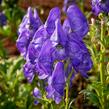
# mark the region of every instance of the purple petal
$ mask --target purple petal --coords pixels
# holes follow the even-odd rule
[[[55,91],[54,96],[53,98],[57,105],[58,104],[61,102],[62,98],[62,96],[58,93]]]
[[[66,51],[65,47],[66,49],[66,44],[68,40],[67,38],[67,34],[65,33],[64,32],[63,28],[62,28],[61,23],[58,18],[55,23],[56,27],[51,37],[50,38],[50,39],[55,47],[55,50],[53,54],[53,59],[56,60],[64,60],[65,59],[67,55],[65,49]]]
[[[67,15],[71,26],[72,31],[78,35],[79,36],[83,38],[87,33],[89,29],[88,27],[88,23],[86,18],[79,8],[75,5],[71,5],[68,9],[67,11]]]
[[[36,62],[38,57],[43,44],[49,37],[47,32],[44,26],[41,26],[36,32],[33,38],[33,39],[30,44],[28,48],[28,57],[26,57],[30,59],[29,60],[33,63],[35,63]]]
[[[71,28],[70,23],[68,19],[65,19],[64,23],[63,24],[63,28],[66,33],[69,34],[73,32]]]
[[[52,98],[53,95],[55,90],[54,91],[53,87],[50,85],[46,87],[47,97],[48,99]]]
[[[35,87],[33,91],[33,93],[34,97],[39,98],[41,98],[41,94],[39,89],[36,87]]]
[[[23,69],[24,71],[24,75],[31,84],[34,78],[35,74],[34,64],[33,66],[32,64],[28,62],[28,63],[25,64]]]
[[[25,59],[26,57],[27,51],[30,40],[30,32],[26,30],[24,30],[19,36],[19,37],[16,42],[16,45],[22,56],[24,56]]]
[[[68,7],[76,2],[74,1],[76,0],[64,0],[64,4],[63,11],[66,12]]]
[[[60,45],[65,46],[67,42],[67,36],[65,32],[64,34],[64,31],[61,25],[61,23],[59,19],[57,19],[55,23],[56,28],[55,29],[50,39],[51,41],[57,43],[58,44],[62,44]]]
[[[41,24],[42,26],[42,23],[35,9],[33,13],[31,6],[30,8],[29,6],[27,13],[24,17],[21,24],[20,25],[18,30],[18,34],[19,36],[17,42],[17,46],[20,52],[24,57],[25,58],[26,58],[28,47],[33,37],[35,32],[39,27]],[[24,42],[24,44],[21,43]]]
[[[49,13],[49,15],[45,23],[46,28],[48,33],[51,35],[54,31],[55,27],[55,23],[56,19],[60,19],[60,13],[61,13],[59,8],[57,7],[56,7],[52,9],[51,10]]]
[[[55,66],[52,76],[52,87],[62,96],[63,96],[65,83],[65,77],[64,66],[62,62],[58,62]]]
[[[68,49],[69,55],[71,59],[71,62],[73,66],[76,71],[76,72],[80,72],[82,75],[86,75],[87,71],[89,71],[92,67],[92,61],[89,53],[87,48],[83,42],[84,41],[82,41],[75,39],[70,41],[69,40],[69,45]]]
[[[42,47],[38,58],[38,62],[39,70],[41,69],[42,70],[44,74],[49,75],[47,76],[51,75],[52,71],[52,67],[54,67],[52,65],[53,63],[51,55],[52,55],[53,49],[52,42],[49,40],[47,40],[43,45]],[[39,71],[39,73],[40,73],[40,72]]]
[[[97,15],[100,13],[105,12],[103,13],[108,13],[109,11],[109,0],[103,0],[105,1],[97,0],[92,0],[92,10],[96,16]]]

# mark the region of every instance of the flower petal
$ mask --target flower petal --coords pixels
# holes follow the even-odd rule
[[[56,7],[52,9],[51,10],[49,13],[49,15],[45,23],[45,28],[46,26],[47,32],[51,35],[52,34],[55,28],[55,23],[56,19],[58,19],[59,18],[60,20],[60,13],[61,13],[59,8],[57,7]]]
[[[62,97],[64,93],[65,81],[65,77],[64,66],[62,62],[58,62],[55,66],[52,76],[52,86]]]
[[[71,26],[72,31],[74,32],[79,36],[83,38],[87,33],[89,29],[88,27],[88,23],[86,18],[79,8],[75,5],[71,5],[71,7],[70,5],[67,11],[67,15]]]
[[[35,74],[34,64],[33,66],[32,64],[28,62],[28,63],[25,64],[23,69],[24,71],[24,75],[31,84],[34,78]]]
[[[42,70],[44,74],[49,75],[47,76],[51,75],[52,71],[53,63],[51,55],[52,55],[53,49],[52,43],[49,39],[47,40],[46,40],[42,47],[38,58],[38,62],[39,70],[41,69]],[[39,71],[39,73],[40,73],[40,72]]]

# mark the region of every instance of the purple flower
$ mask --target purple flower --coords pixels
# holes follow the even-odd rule
[[[6,25],[7,21],[7,19],[3,12],[0,12],[0,26],[2,26]]]
[[[41,24],[42,26],[42,23],[38,15],[36,10],[35,9],[33,13],[32,10],[33,9],[29,7],[27,13],[24,17],[21,24],[20,25],[18,31],[19,36],[17,40],[17,47],[20,52],[24,57],[25,58],[26,58],[28,47],[34,35],[34,34],[39,27]]]
[[[64,94],[65,80],[65,79],[64,64],[62,62],[58,62],[55,66],[52,76],[49,78],[48,85],[46,88],[47,94],[47,98],[51,98],[54,99],[57,104],[59,104],[62,99],[62,97]]]
[[[65,22],[68,22],[69,23],[71,28],[70,30],[71,34],[73,32],[74,33],[81,38],[83,38],[87,33],[89,29],[88,27],[88,23],[86,18],[79,8],[75,5],[71,5],[71,7],[70,5],[67,11],[68,20]]]
[[[36,10],[33,12],[31,8],[29,8],[27,13],[24,17],[18,31],[19,37],[17,41],[17,46],[19,50],[24,57],[26,61],[26,63],[24,66],[24,75],[30,83],[32,82],[35,76],[38,76],[38,79],[41,79],[41,81],[44,81],[43,87],[46,87],[47,97],[48,99],[52,99],[58,104],[60,103],[64,94],[65,81],[72,72],[75,72],[71,75],[70,82],[70,84],[75,75],[75,73],[81,73],[82,77],[87,77],[87,72],[91,69],[92,65],[92,62],[88,50],[82,40],[85,35],[87,34],[88,30],[88,25],[87,21],[85,17],[76,5],[73,4],[68,8],[66,12],[67,16],[62,28],[60,17],[60,12],[59,8],[53,8],[50,12],[45,24],[43,24],[37,14]],[[43,98],[43,96],[39,90],[38,88],[34,88],[33,95],[36,97],[35,104],[39,103],[38,99]],[[64,65],[65,63],[65,67],[64,69]]]
[[[33,91],[33,96],[38,99],[40,99],[42,97],[40,91],[36,86]],[[36,105],[40,102],[37,100],[35,100],[34,103]]]
[[[67,57],[66,48],[67,43],[68,39],[67,41],[67,35],[64,31],[61,25],[61,23],[59,19],[58,18],[55,22],[55,25],[56,27],[52,35],[51,35],[50,39],[52,42],[55,48],[55,50],[52,55],[54,60],[63,60]]]
[[[48,32],[47,34],[46,28],[42,25],[36,32],[34,35],[34,36],[30,44],[29,43],[28,51],[27,56],[28,54],[27,59],[28,60],[32,63],[36,63],[37,61],[37,59],[41,50],[43,44],[49,37]]]
[[[56,7],[52,9],[51,10],[49,13],[49,15],[45,23],[45,25],[46,29],[50,36],[54,31],[55,27],[55,23],[56,19],[60,19],[60,15],[61,13],[59,8],[57,7]]]
[[[92,0],[92,10],[96,16],[97,15],[100,13],[105,12],[103,13],[108,13],[109,11],[109,0]]]
[[[39,98],[41,98],[41,94],[38,88],[36,86],[33,91],[33,93],[34,97]]]
[[[38,55],[37,69],[39,71],[39,75],[38,75],[40,79],[44,79],[52,74],[53,64],[52,56],[52,52],[54,51],[52,44],[52,43],[49,39],[47,40],[46,40],[41,49],[39,56]]]
[[[28,62],[24,65],[23,72],[24,70],[24,75],[31,84],[33,80],[35,75],[36,70],[35,72],[35,66],[32,64]]]
[[[71,41],[69,36],[69,41],[68,48],[69,56],[71,60],[72,65],[75,71],[78,73],[78,72],[82,74],[81,75],[84,77],[87,77],[87,73],[92,67],[92,61],[89,53],[88,50],[82,40],[78,40],[75,36],[73,40],[72,38]]]

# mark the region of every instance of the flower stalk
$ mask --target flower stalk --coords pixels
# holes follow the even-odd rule
[[[104,87],[105,79],[104,65],[103,61],[104,63],[104,48],[102,42],[103,44],[104,36],[104,22],[102,18],[101,20],[101,30],[100,41],[101,39],[100,52],[101,52],[100,55],[100,80],[102,87]],[[102,90],[102,94],[101,92],[102,98],[102,103],[101,106],[102,104],[102,109],[105,109],[105,99],[103,89]]]
[[[103,45],[101,43],[100,52],[101,50],[100,59],[100,80],[103,86],[105,78],[104,77],[103,66],[103,62],[104,52]],[[104,22],[105,21],[101,20],[101,37],[100,38],[101,42],[103,42],[104,32]]]
[[[66,96],[65,103],[66,101],[65,109],[68,109],[69,100],[68,97],[69,86],[67,81],[66,86]]]

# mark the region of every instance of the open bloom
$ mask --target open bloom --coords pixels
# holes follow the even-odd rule
[[[92,0],[92,11],[96,14],[94,15],[98,15],[100,13],[105,12],[103,13],[108,13],[109,11],[109,0]]]

